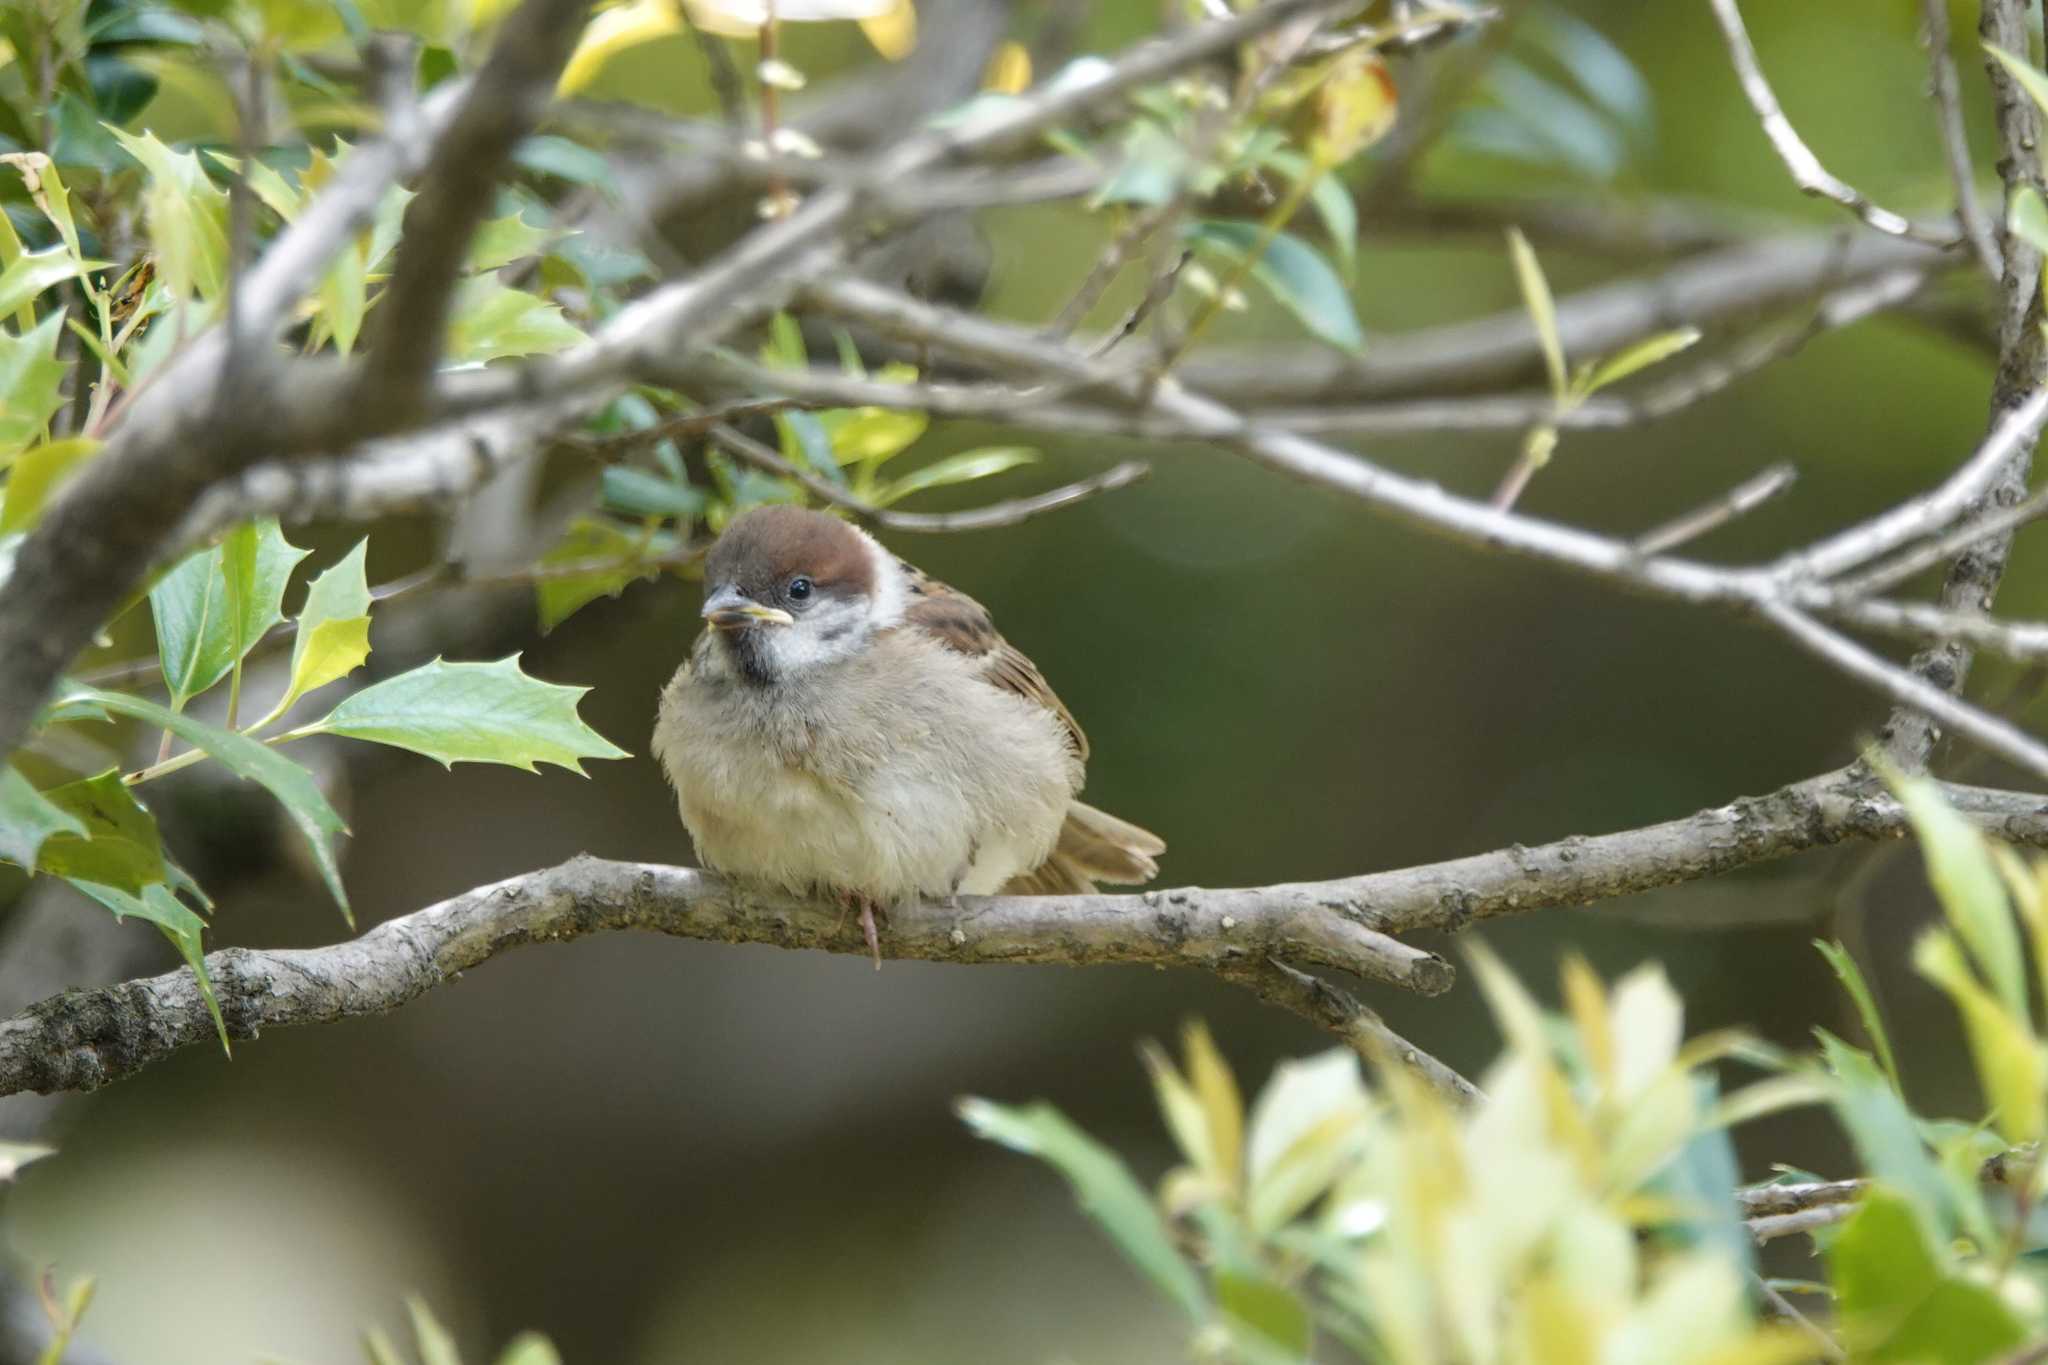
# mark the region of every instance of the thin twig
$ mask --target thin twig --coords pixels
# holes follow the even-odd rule
[[[1923,0],[1922,40],[1929,59],[1930,89],[1956,199],[1957,215],[1967,241],[1994,283],[2003,278],[2003,263],[1996,236],[1979,198],[1960,94],[1958,73],[1951,48],[1948,0]]]
[[[729,426],[715,424],[707,434],[725,451],[764,472],[796,482],[821,501],[850,512],[877,526],[897,531],[938,533],[983,530],[1016,524],[1107,491],[1124,488],[1150,475],[1149,465],[1134,461],[1122,463],[1102,473],[1045,492],[976,509],[950,513],[915,513],[874,506],[820,475],[794,465],[772,449]]]
[[[1942,564],[1984,539],[2005,534],[2048,514],[2048,489],[2043,489],[2016,505],[1960,527],[1946,535],[1910,549],[1856,577],[1840,580],[1830,586],[1841,597],[1854,598],[1880,593],[1924,571]]]
[[[1633,543],[1638,553],[1648,555],[1664,553],[1690,542],[1742,516],[1776,497],[1790,487],[1797,477],[1797,470],[1787,462],[1766,469],[1707,503],[1640,535]]]
[[[1709,0],[1722,29],[1741,88],[1777,154],[1802,192],[1835,202],[1879,232],[1949,249],[1959,243],[1953,232],[1922,226],[1871,201],[1868,197],[1827,171],[1790,123],[1761,68],[1758,56],[1744,25],[1736,0]]]

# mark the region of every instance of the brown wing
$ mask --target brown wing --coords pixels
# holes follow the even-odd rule
[[[970,597],[904,563],[908,578],[905,623],[962,654],[980,661],[985,680],[1047,709],[1058,719],[1076,756],[1085,761],[1089,752],[1086,736],[1033,663],[999,635],[986,608]]]

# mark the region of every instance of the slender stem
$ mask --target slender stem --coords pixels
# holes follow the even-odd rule
[[[1160,360],[1157,373],[1164,375],[1202,334],[1224,307],[1226,301],[1243,283],[1279,234],[1287,225],[1329,168],[1328,162],[1319,157],[1311,162],[1309,171],[1292,185],[1261,222],[1259,235],[1191,321],[1180,339]]]

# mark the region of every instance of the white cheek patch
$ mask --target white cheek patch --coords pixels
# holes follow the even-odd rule
[[[868,534],[856,527],[852,528],[860,537],[871,557],[874,586],[871,602],[870,617],[871,629],[877,631],[888,629],[901,623],[907,607],[906,576],[896,557],[890,554]]]
[[[785,676],[850,656],[863,647],[872,631],[864,602],[824,598],[796,619],[792,626],[766,627],[765,639],[776,672]]]

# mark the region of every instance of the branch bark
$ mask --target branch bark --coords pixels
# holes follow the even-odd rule
[[[1446,960],[1390,936],[1418,930],[1458,930],[1484,918],[1589,902],[1694,880],[1844,841],[1896,838],[1908,830],[1904,810],[1851,768],[1658,825],[1337,880],[1253,888],[1162,890],[1133,895],[965,898],[958,909],[936,903],[893,912],[881,944],[885,957],[963,963],[1149,964],[1207,969],[1312,1020],[1377,1062],[1390,1057],[1450,1094],[1468,1098],[1469,1083],[1397,1035],[1352,995],[1289,964],[1322,964],[1429,994],[1448,988],[1453,974]],[[733,886],[702,870],[581,859],[477,889],[378,926],[350,941],[310,950],[219,949],[206,958],[229,1034],[246,1040],[271,1027],[334,1021],[393,1010],[512,947],[632,928],[706,940],[865,954],[864,944],[837,907]],[[125,1077],[183,1047],[213,1040],[213,1025],[190,971],[182,969],[151,978],[52,996],[0,1023],[0,1094],[89,1090]],[[1948,785],[1947,796],[1967,816],[2009,842],[2048,848],[2048,796]]]

